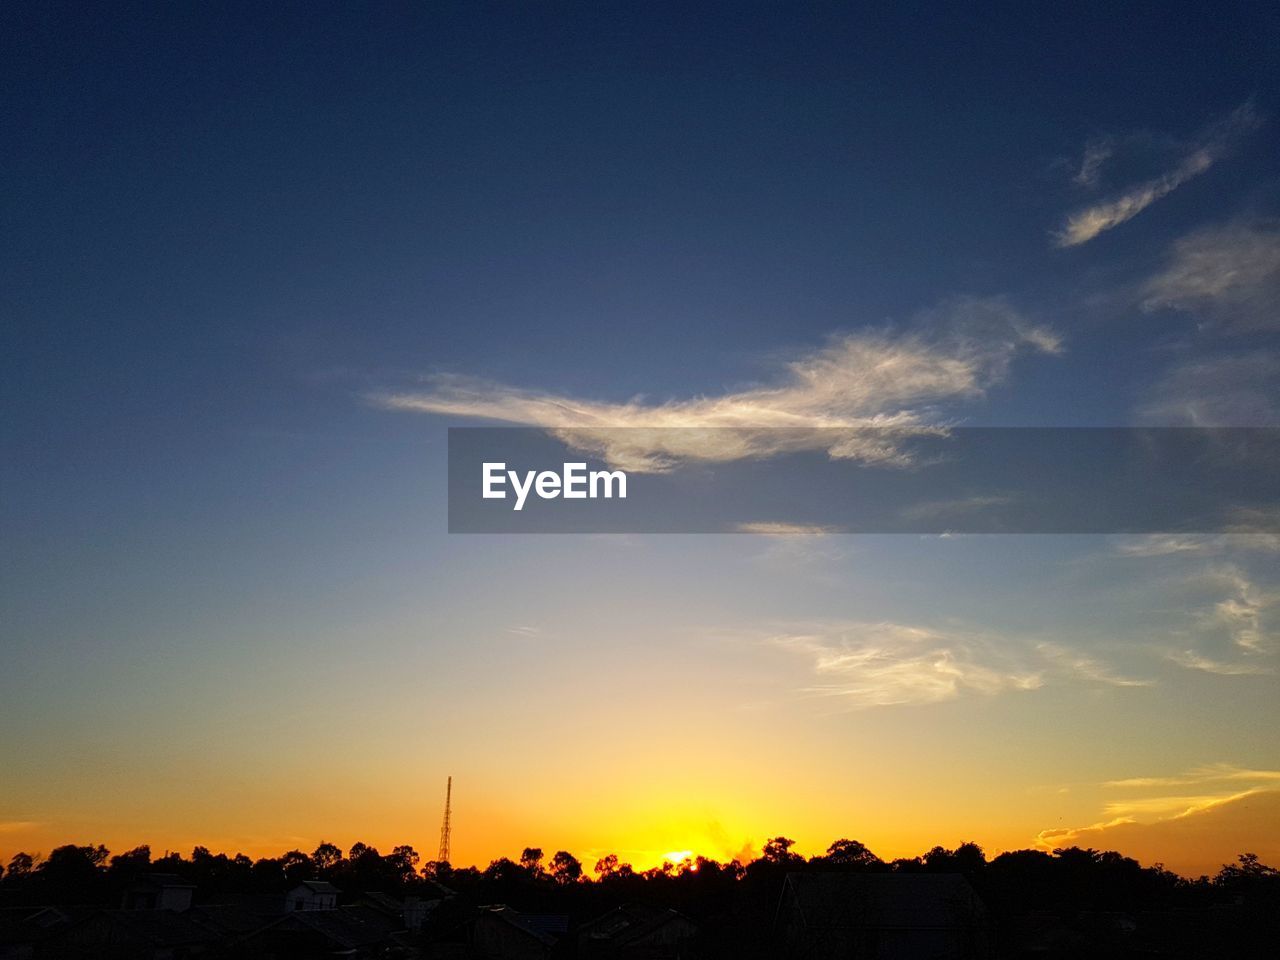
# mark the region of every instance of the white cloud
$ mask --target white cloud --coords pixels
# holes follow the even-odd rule
[[[942,702],[966,695],[993,695],[1005,692],[1036,690],[1051,681],[1083,681],[1118,686],[1148,685],[1149,681],[1120,677],[1098,659],[1051,644],[1032,645],[1010,638],[953,629],[943,630],[892,622],[818,621],[793,625],[767,636],[766,643],[806,658],[815,680],[800,689],[803,694],[832,698],[851,709]]]
[[[1186,668],[1224,676],[1251,676],[1270,675],[1276,672],[1270,667],[1255,663],[1232,663],[1212,659],[1190,650],[1171,652],[1168,659]]]
[[[800,450],[824,449],[833,457],[887,463],[907,462],[900,441],[907,436],[937,429],[929,425],[939,404],[976,399],[1005,376],[1016,353],[1026,349],[1055,353],[1061,346],[1055,333],[1032,324],[1001,298],[955,298],[919,315],[907,331],[869,330],[833,337],[826,346],[786,363],[774,383],[711,397],[701,396],[658,403],[637,399],[615,404],[448,375],[428,378],[426,389],[378,395],[372,399],[386,408],[542,427],[577,449],[601,456],[615,466],[638,471],[658,471],[684,460],[725,461],[763,457]]]
[[[1216,583],[1225,595],[1200,617],[1203,628],[1211,634],[1223,634],[1238,648],[1247,653],[1261,653],[1268,639],[1263,624],[1264,612],[1274,604],[1277,597],[1259,588],[1240,568],[1233,565],[1225,565],[1210,572],[1204,579],[1211,583]]]
[[[1109,801],[1104,808],[1104,815],[1112,817],[1131,817],[1139,815],[1185,816],[1240,797],[1244,792],[1237,791],[1232,793],[1163,796]]]
[[[1187,669],[1223,676],[1263,676],[1275,673],[1274,656],[1276,649],[1275,611],[1280,593],[1260,586],[1236,563],[1221,563],[1181,580],[1178,592],[1188,605],[1187,627],[1180,632],[1186,645],[1164,651],[1166,659]]]
[[[928,629],[887,622],[871,623],[814,624],[810,631],[782,633],[770,639],[773,644],[809,657],[819,682],[804,689],[806,693],[836,697],[853,708],[937,702],[952,699],[965,692],[989,695],[1010,689],[1031,690],[1042,684],[1039,674],[1010,663],[982,639],[947,636]]]
[[[1150,686],[1154,684],[1153,680],[1131,678],[1118,675],[1106,664],[1095,658],[1056,644],[1040,643],[1037,649],[1048,662],[1058,667],[1060,672],[1097,682],[1120,687],[1135,687]]]
[[[759,521],[736,524],[735,531],[742,533],[749,533],[773,537],[790,537],[823,536],[841,532],[838,528],[812,524],[801,524],[782,522]]]
[[[1233,782],[1246,781],[1259,785],[1280,781],[1280,771],[1274,770],[1242,768],[1233,764],[1219,762],[1198,767],[1176,776],[1154,777],[1138,777],[1104,782],[1103,786],[1107,788],[1139,789],[1143,788],[1202,784],[1228,781]]]
[[[1175,243],[1165,268],[1144,284],[1142,306],[1147,310],[1170,308],[1195,315],[1205,323],[1228,332],[1245,332],[1280,329],[1280,223],[1237,222],[1203,229],[1182,238]]]
[[[1164,534],[1136,535],[1118,539],[1114,545],[1116,553],[1126,557],[1215,556],[1234,550],[1265,552],[1280,552],[1280,535],[1264,533],[1233,533],[1212,535],[1190,534]]]
[[[1071,215],[1056,236],[1057,245],[1064,247],[1078,246],[1131,219],[1143,210],[1190,180],[1206,171],[1227,154],[1241,136],[1257,127],[1262,120],[1250,102],[1246,103],[1204,132],[1193,147],[1187,150],[1175,166],[1164,174],[1134,186],[1113,199],[1083,209]],[[1082,164],[1081,173],[1085,173],[1086,167]]]

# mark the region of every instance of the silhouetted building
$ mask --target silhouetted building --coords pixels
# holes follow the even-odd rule
[[[285,913],[334,910],[337,906],[337,898],[341,891],[330,883],[323,881],[303,881],[287,892],[285,896]]]
[[[165,909],[100,910],[58,932],[43,944],[37,957],[90,958],[97,960],[182,960],[211,952],[223,939],[220,932],[187,914]]]
[[[31,960],[35,957],[49,955],[42,949],[45,943],[54,939],[77,919],[82,919],[93,910],[88,908],[27,907],[0,908],[0,960]]]
[[[777,932],[786,956],[814,960],[833,958],[844,960],[905,960],[924,957],[933,960],[980,960],[991,955],[985,908],[966,879],[962,875],[862,873],[790,873],[786,878],[777,917]]]
[[[683,957],[688,943],[698,933],[698,926],[678,911],[636,904],[626,904],[583,925],[578,932],[579,956],[585,960],[611,960],[615,958],[629,958],[651,960],[665,960]]]
[[[126,887],[122,899],[121,908],[128,910],[151,910],[160,909],[184,912],[190,908],[196,887],[175,874],[161,873],[148,873]]]
[[[226,952],[231,957],[304,958],[337,956],[361,958],[417,955],[400,920],[367,906],[350,906],[331,909],[302,909],[277,918],[269,924],[229,943]]]
[[[472,943],[476,952],[487,960],[545,960],[568,929],[568,917],[523,914],[503,904],[482,906],[472,925]]]

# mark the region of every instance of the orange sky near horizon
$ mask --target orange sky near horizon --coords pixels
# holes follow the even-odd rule
[[[1107,822],[1035,829],[1036,814],[997,818],[1003,825],[981,827],[971,818],[935,819],[928,828],[906,821],[864,820],[861,827],[843,826],[826,811],[809,819],[758,814],[715,817],[710,808],[688,800],[663,806],[605,804],[618,815],[595,823],[568,814],[536,822],[524,808],[505,807],[493,797],[471,798],[462,787],[455,808],[453,842],[454,864],[483,866],[501,856],[517,859],[524,846],[542,846],[547,856],[562,848],[574,853],[589,871],[599,857],[611,852],[640,870],[658,866],[678,850],[721,861],[754,859],[766,838],[781,834],[796,840],[796,850],[806,856],[819,855],[831,841],[844,837],[860,840],[885,860],[920,855],[936,843],[950,848],[969,840],[978,842],[991,858],[1006,850],[1071,846],[1118,850],[1148,866],[1158,862],[1187,877],[1211,874],[1243,852],[1257,853],[1265,863],[1280,864],[1280,841],[1273,826],[1280,821],[1280,789],[1262,789],[1221,797],[1198,798],[1204,808],[1152,817],[1117,817]],[[404,798],[386,805],[383,816],[364,820],[361,828],[350,827],[352,811],[342,804],[324,805],[313,813],[260,812],[255,832],[236,829],[236,819],[214,799],[202,815],[209,827],[196,830],[188,817],[167,821],[160,810],[137,809],[138,818],[100,823],[72,818],[52,824],[8,822],[0,833],[0,863],[16,852],[45,853],[62,843],[104,843],[115,854],[147,842],[156,858],[171,850],[188,857],[195,845],[230,854],[242,852],[254,858],[275,856],[294,848],[309,852],[324,840],[348,850],[358,839],[387,853],[396,845],[409,842],[427,861],[436,855],[440,811],[425,801],[421,810]]]

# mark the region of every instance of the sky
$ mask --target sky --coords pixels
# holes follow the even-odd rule
[[[0,239],[0,859],[69,842],[267,855],[327,841],[436,849],[446,776],[454,778],[453,861],[481,864],[531,845],[652,865],[672,851],[744,857],[781,832],[809,855],[846,836],[889,858],[974,839],[989,851],[1070,845],[1114,849],[1197,876],[1248,850],[1279,864],[1280,542],[1274,533],[1128,536],[844,536],[759,522],[756,535],[472,536],[446,533],[446,427],[676,426],[942,422],[975,426],[1280,426],[1280,15],[1260,4],[899,5],[871,11],[824,4],[472,4],[8,6],[0,17],[0,183],[5,226]]]

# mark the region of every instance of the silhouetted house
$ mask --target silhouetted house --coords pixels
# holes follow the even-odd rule
[[[567,931],[568,917],[522,914],[505,905],[481,906],[472,926],[472,944],[477,954],[489,960],[541,960],[550,956],[554,947]]]
[[[238,902],[218,904],[202,904],[193,907],[188,914],[192,919],[220,932],[224,939],[229,940],[259,930],[280,917],[280,900],[274,897],[246,898]]]
[[[41,948],[42,943],[56,936],[59,931],[71,923],[73,918],[69,909],[34,906],[0,908],[0,960],[30,960],[43,952]]]
[[[843,960],[891,960],[926,957],[935,960],[977,960],[991,955],[985,908],[966,879],[961,875],[856,873],[836,873],[791,873],[786,877],[777,916],[777,932],[785,956],[818,960],[837,957]]]
[[[140,909],[136,910],[100,910],[60,931],[45,941],[37,957],[92,958],[96,960],[181,960],[212,954],[223,939],[222,933],[185,914],[166,909]]]
[[[583,925],[578,932],[579,956],[585,960],[608,960],[612,958],[649,958],[660,960],[685,956],[688,943],[698,932],[697,924],[675,910],[628,903]]]
[[[402,924],[404,928],[412,932],[419,932],[430,915],[439,906],[443,899],[438,893],[446,888],[428,888],[423,891],[426,896],[409,896],[402,900],[378,891],[369,891],[361,894],[356,903],[378,911]]]
[[[337,899],[340,892],[337,888],[325,881],[303,881],[287,892],[285,896],[285,913],[309,911],[323,911],[332,910],[337,907]]]
[[[125,888],[121,905],[125,910],[153,910],[157,909],[170,910],[181,913],[186,911],[190,908],[195,887],[176,874],[160,873],[150,873],[142,876]]]
[[[357,958],[417,956],[400,921],[368,906],[349,906],[332,909],[301,910],[285,914],[260,929],[229,942],[226,954],[232,957],[306,958],[337,956]]]

